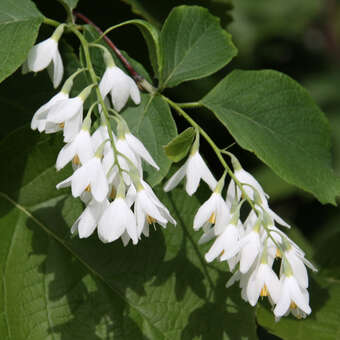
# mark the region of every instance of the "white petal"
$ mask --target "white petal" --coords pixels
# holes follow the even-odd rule
[[[104,99],[110,91],[112,87],[112,78],[114,78],[114,75],[112,75],[112,68],[107,68],[104,73],[99,85],[99,89],[101,94]]]
[[[191,196],[196,192],[201,178],[201,174],[200,170],[197,166],[195,160],[198,154],[197,152],[195,155],[190,155],[186,165],[186,192]]]
[[[145,190],[142,190],[137,193],[137,199],[139,202],[144,212],[158,221],[162,223],[167,223],[167,220],[161,215],[159,211],[147,195],[146,196]]]
[[[207,183],[211,190],[214,190],[217,184],[217,182],[213,175],[212,174],[201,156],[197,153],[198,157],[197,155],[196,161],[197,165],[196,166],[200,169],[201,175],[200,175],[204,182],[205,181]]]
[[[123,75],[119,75],[119,79],[117,78],[111,89],[111,99],[115,110],[119,111],[124,107],[128,100],[130,93],[130,85],[125,75],[122,70]]]
[[[57,158],[56,165],[56,169],[59,171],[61,169],[68,163],[72,160],[76,153],[76,144],[71,142],[71,143],[64,145],[64,146],[59,153]]]
[[[125,216],[125,212],[121,203],[121,199],[114,200],[104,212],[99,222],[98,227],[98,234],[100,238],[103,242],[112,242],[117,239],[122,235],[125,230],[124,222]]]
[[[141,100],[140,93],[138,87],[133,79],[129,77],[130,90],[130,94],[131,98],[136,105],[140,104]]]
[[[77,154],[81,163],[83,164],[87,161],[94,157],[94,152],[90,135],[88,131],[82,130],[78,133],[76,144],[77,151]]]
[[[75,171],[72,176],[72,195],[75,197],[79,197],[80,195],[90,183],[90,179],[94,177],[96,173],[96,169],[94,164],[92,160],[90,160]]]
[[[209,249],[208,253],[205,254],[205,258],[207,262],[212,262],[216,257],[220,256],[224,248],[225,237],[221,236],[217,238],[210,249]]]
[[[284,286],[281,291],[281,295],[279,300],[273,312],[276,317],[280,317],[284,315],[289,309],[291,301],[291,299],[288,291]]]
[[[63,62],[60,54],[58,50],[59,49],[57,49],[52,60],[54,69],[53,70],[53,82],[54,88],[57,88],[61,82],[61,81],[63,77],[64,70],[63,66]]]
[[[130,133],[129,133],[125,135],[125,138],[130,148],[138,155],[151,165],[158,170],[160,170],[158,166],[155,162],[150,154],[144,146],[142,142],[137,138]]]
[[[186,173],[186,164],[184,164],[177,170],[167,182],[164,187],[163,189],[166,193],[167,192],[171,190],[179,184],[179,183],[184,177]]]
[[[65,120],[64,130],[64,134],[63,132],[64,138],[64,142],[69,143],[67,142],[71,142],[81,129],[82,123],[82,115],[83,114],[79,113],[72,118],[66,121]]]
[[[48,115],[47,120],[54,123],[62,123],[72,118],[83,111],[83,102],[81,98],[79,97],[75,97],[73,98],[67,99],[57,102],[51,109]]]
[[[80,238],[84,238],[88,237],[92,234],[96,227],[99,219],[108,203],[107,201],[103,204],[96,203],[93,199],[89,204],[83,213],[81,217],[80,221],[78,225],[78,230],[79,236]]]
[[[50,38],[43,41],[32,47],[32,48],[29,52],[27,59],[27,63],[28,69],[34,72],[38,72],[46,68],[50,64],[55,53],[57,49],[57,43],[54,39]]]
[[[256,232],[252,232],[249,236],[247,244],[245,245],[241,251],[240,268],[241,273],[247,273],[250,268],[251,267],[260,251],[259,246],[259,236]]]
[[[93,196],[98,202],[102,202],[106,197],[108,193],[109,188],[108,184],[103,168],[99,159],[99,158],[95,157],[93,163],[94,161],[95,167],[95,174],[91,176],[91,192]]]
[[[212,214],[216,212],[217,199],[218,194],[214,193],[210,196],[210,197],[199,209],[196,214],[194,218],[193,226],[194,230],[198,230],[204,223],[208,221]]]

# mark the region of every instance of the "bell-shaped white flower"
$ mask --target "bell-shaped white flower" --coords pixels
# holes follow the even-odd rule
[[[211,262],[212,261],[219,256],[221,256],[228,253],[229,249],[231,249],[235,247],[238,241],[239,237],[239,233],[238,228],[234,223],[231,223],[226,226],[224,231],[219,235],[217,237],[213,244],[209,250],[205,255],[205,258],[207,262]]]
[[[143,231],[146,220],[149,224],[156,222],[164,227],[165,227],[168,222],[173,223],[171,224],[176,225],[176,221],[174,219],[170,214],[168,210],[160,201],[154,193],[149,185],[145,181],[141,180],[137,188],[134,205],[134,212],[136,216],[137,223],[137,227],[138,235]]]
[[[284,256],[289,263],[291,267],[294,276],[302,288],[308,288],[308,275],[306,267],[306,265],[312,269],[313,271],[317,271],[317,270],[303,255],[298,252],[294,246],[290,245],[288,248],[288,250],[284,251]]]
[[[100,160],[101,156],[97,151],[95,156],[85,163],[80,167],[68,178],[57,185],[57,189],[70,185],[72,190],[72,195],[75,197],[79,197],[85,190],[90,191],[92,195],[96,201],[101,202],[107,197],[109,189],[109,185]]]
[[[281,287],[280,282],[277,276],[272,269],[267,263],[260,263],[254,271],[250,275],[246,290],[247,295],[249,303],[253,306],[255,306],[258,300],[259,296],[269,296],[275,304],[279,300]]]
[[[77,135],[81,128],[82,124],[83,109],[83,105],[86,99],[89,95],[94,85],[90,85],[83,90],[78,96],[61,100],[51,107],[46,118],[46,132],[48,132],[48,128],[56,125],[63,126],[64,132],[64,141],[69,142]]]
[[[90,136],[89,129],[91,125],[91,121],[89,117],[84,120],[83,126],[80,132],[76,135],[72,141],[64,146],[59,153],[57,158],[56,165],[57,170],[61,169],[68,163],[72,160],[74,160],[76,164],[83,164],[90,160],[90,159],[94,157],[94,153],[92,141]]]
[[[78,96],[73,98],[68,98],[58,102],[52,108],[49,113],[47,117],[47,120],[53,123],[61,124],[77,115],[82,115],[83,111],[83,106],[84,102],[82,98]]]
[[[87,206],[83,212],[73,225],[71,229],[72,234],[77,232],[80,238],[86,238],[90,236],[94,232],[101,217],[106,208],[108,207],[109,203],[107,199],[103,200],[102,202],[98,202],[93,198],[87,205]]]
[[[217,184],[216,180],[205,163],[203,159],[197,150],[190,154],[187,160],[175,173],[167,182],[164,187],[164,191],[168,192],[178,185],[185,176],[186,178],[186,192],[191,196],[196,192],[199,185],[201,179],[206,182],[213,191]]]
[[[132,240],[133,244],[137,244],[138,240],[136,220],[135,216],[127,204],[124,198],[118,196],[108,207],[104,212],[99,222],[98,227],[98,235],[101,240],[106,243],[114,241],[122,236],[125,231]]]
[[[124,107],[127,102],[130,95],[135,104],[139,104],[141,100],[139,90],[136,84],[133,79],[124,73],[119,67],[115,66],[114,62],[110,53],[105,50],[103,55],[107,67],[101,80],[99,85],[100,93],[104,99],[110,92],[111,95],[112,103],[116,111],[120,111]]]
[[[280,296],[277,303],[276,307],[274,309],[274,315],[279,318],[286,314],[291,309],[300,308],[303,312],[307,314],[307,315],[311,313],[311,309],[309,305],[309,296],[307,290],[299,285],[296,279],[293,275],[282,275],[281,280],[281,289]]]
[[[221,256],[221,261],[230,259],[239,253],[240,255],[240,273],[246,273],[254,263],[256,259],[262,250],[263,246],[260,236],[260,230],[261,220],[259,219],[255,226],[240,239],[235,246]]]
[[[62,34],[64,29],[64,25],[60,25],[55,31],[53,35],[49,38],[33,46],[29,52],[25,68],[29,71],[38,72],[48,67],[49,74],[52,80],[54,87],[58,87],[62,79],[64,70],[63,65],[62,59],[58,49],[58,42]]]
[[[31,123],[31,127],[33,130],[38,129],[39,133],[45,130],[46,124],[46,119],[51,108],[58,102],[64,100],[68,98],[68,93],[61,91],[54,96],[45,104],[40,107],[35,113],[32,119]],[[58,130],[62,129],[60,126]]]
[[[193,226],[194,230],[197,230],[203,226],[203,224],[209,221],[213,224],[220,225],[227,224],[229,215],[230,215],[225,202],[222,197],[220,192],[223,186],[224,178],[222,178],[221,181],[215,190],[208,200],[200,207],[195,216]]]

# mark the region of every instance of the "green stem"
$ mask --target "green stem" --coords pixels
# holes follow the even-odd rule
[[[182,108],[193,108],[202,107],[203,105],[199,102],[190,102],[186,103],[178,103],[178,106]]]
[[[111,145],[114,152],[115,163],[117,164],[119,171],[121,178],[122,176],[122,170],[118,162],[118,151],[115,144],[113,133],[110,123],[109,118],[109,114],[103,98],[101,95],[98,84],[97,77],[91,59],[88,42],[80,32],[72,26],[69,27],[79,39],[83,49],[88,70],[92,81],[95,86],[96,92],[97,97],[100,104],[101,105],[106,127],[107,127]]]
[[[221,163],[227,172],[234,181],[241,191],[243,196],[248,202],[252,209],[257,213],[258,213],[253,202],[247,194],[244,189],[242,184],[238,180],[235,176],[233,172],[226,162],[219,147],[215,143],[202,127],[187,114],[179,105],[163,95],[162,94],[163,99],[168,102],[171,107],[173,108],[190,123],[193,127],[199,131],[199,132],[212,148]]]
[[[44,18],[43,23],[51,26],[58,27],[60,24],[61,26],[61,23],[55,20],[45,17]]]

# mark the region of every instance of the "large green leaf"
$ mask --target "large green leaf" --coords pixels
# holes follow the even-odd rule
[[[43,20],[43,16],[37,9],[33,3],[29,0],[1,0],[0,5],[0,78],[0,82],[15,71],[24,61],[30,49],[33,45],[36,39],[40,25]]]
[[[176,125],[172,117],[169,105],[164,101],[162,97],[157,95],[153,96],[148,94],[142,94],[142,102],[137,106],[132,106],[123,111],[123,115],[127,122],[131,130],[144,144],[160,168],[159,172],[147,164],[146,163],[144,168],[146,173],[146,178],[151,185],[158,184],[167,174],[170,168],[171,162],[167,157],[165,152],[163,146],[169,143],[177,134],[177,130]]]
[[[223,79],[207,96],[202,99],[203,104],[212,111],[231,133],[241,147],[253,152],[285,180],[313,194],[323,203],[335,203],[335,198],[340,192],[340,179],[334,175],[331,165],[330,139],[328,123],[324,115],[312,100],[307,91],[287,76],[275,71],[267,70],[263,71],[235,71]]]
[[[202,7],[194,6],[181,6],[174,9],[169,15],[163,26],[160,37],[162,60],[160,84],[161,88],[176,86],[182,82],[207,76],[215,72],[224,66],[235,56],[237,51],[232,42],[229,34],[221,27],[218,19],[210,14],[208,10]]]
[[[200,203],[197,198],[189,197],[179,189],[168,195],[158,190],[157,195],[167,205],[178,222],[176,228],[170,225],[165,229],[152,230],[149,239],[144,239],[136,246],[128,245],[125,249],[120,242],[104,245],[95,236],[84,240],[70,237],[70,227],[82,210],[80,201],[69,196],[66,189],[60,192],[55,189],[56,183],[68,174],[55,173],[54,162],[60,147],[59,137],[41,136],[22,128],[0,144],[0,156],[8,161],[8,167],[0,167],[0,227],[2,236],[0,240],[0,267],[3,282],[0,286],[0,333],[2,339],[16,340],[81,339],[149,339],[256,339],[253,310],[241,300],[238,288],[226,290],[225,285],[226,278],[224,266],[207,266],[203,258],[203,254],[196,245],[200,234],[192,231],[192,218]],[[11,149],[16,140],[16,150]]]

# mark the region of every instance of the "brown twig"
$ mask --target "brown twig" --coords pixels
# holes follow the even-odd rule
[[[104,34],[103,38],[123,64],[138,85],[142,84],[144,79],[131,65],[112,41],[105,35]],[[86,23],[94,27],[99,34],[101,35],[104,33],[97,25],[84,15],[81,13],[74,11],[73,13],[75,17],[80,19]]]

